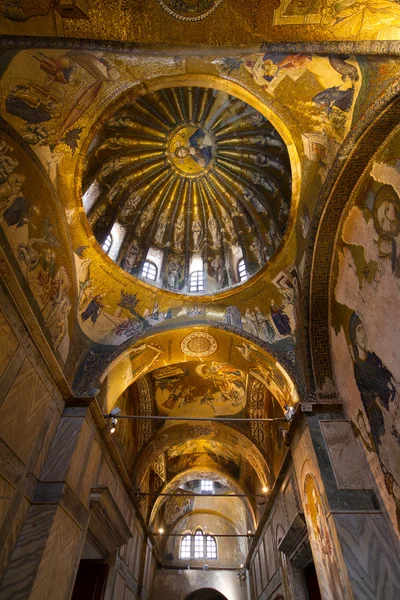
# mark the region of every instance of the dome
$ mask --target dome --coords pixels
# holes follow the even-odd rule
[[[273,126],[261,113],[245,102],[225,92],[202,87],[173,87],[145,94],[119,109],[102,127],[91,144],[86,159],[83,177],[83,204],[95,237],[112,259],[130,274],[158,287],[184,294],[213,294],[244,282],[265,265],[279,246],[287,225],[291,194],[291,177],[289,156],[284,142]]]

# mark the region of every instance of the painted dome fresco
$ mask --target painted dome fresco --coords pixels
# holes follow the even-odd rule
[[[291,196],[291,176],[289,156],[284,142],[267,118],[247,103],[225,92],[199,87],[174,87],[146,94],[130,102],[109,118],[94,138],[87,155],[83,177],[83,204],[93,232],[98,242],[114,261],[130,274],[153,285],[174,292],[189,294],[210,294],[228,289],[247,280],[267,263],[279,246],[287,225]]]

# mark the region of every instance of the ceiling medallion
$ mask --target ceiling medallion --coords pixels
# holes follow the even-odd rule
[[[214,353],[217,349],[217,343],[214,337],[209,334],[205,332],[195,332],[188,335],[182,340],[181,344],[181,348],[184,354],[191,356],[201,357],[208,356]]]
[[[171,134],[168,143],[168,152],[170,160],[172,164],[179,174],[186,176],[195,176],[202,175],[211,165],[214,154],[214,144],[210,133],[202,127],[195,125],[182,125]]]
[[[192,22],[201,20],[207,17],[221,4],[222,0],[158,0],[159,3],[165,11],[175,18],[179,19],[179,20]]]

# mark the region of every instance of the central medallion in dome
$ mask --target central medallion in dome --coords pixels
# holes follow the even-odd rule
[[[261,113],[245,102],[224,92],[201,87],[176,87],[145,94],[119,110],[105,123],[92,142],[87,156],[83,178],[83,204],[95,237],[112,259],[129,273],[153,285],[175,292],[191,294],[209,294],[224,290],[245,281],[266,264],[278,247],[285,231],[290,208],[291,188],[290,162],[287,149],[282,139],[272,125]]]
[[[178,173],[185,176],[200,176],[212,166],[214,151],[214,145],[210,133],[200,125],[180,125],[170,136],[168,142],[168,155],[171,163]]]

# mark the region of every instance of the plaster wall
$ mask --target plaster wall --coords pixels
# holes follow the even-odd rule
[[[247,582],[240,584],[236,571],[226,570],[183,570],[180,575],[177,570],[168,570],[164,569],[155,571],[154,590],[152,600],[180,600],[184,600],[191,592],[205,588],[211,588],[216,590],[223,594],[229,600],[248,600],[249,598]]]

